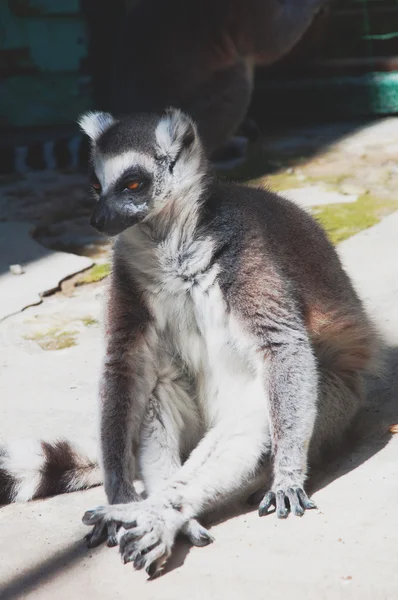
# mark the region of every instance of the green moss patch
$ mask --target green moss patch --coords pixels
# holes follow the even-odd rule
[[[398,209],[398,199],[394,200],[389,198],[378,198],[371,195],[361,195],[355,203],[326,205],[324,206],[313,207],[312,212],[315,217],[322,225],[327,232],[332,242],[336,244],[376,224],[384,217]]]
[[[81,320],[83,324],[87,327],[91,327],[98,324],[98,322],[95,318],[88,316],[89,317],[85,317]]]
[[[76,345],[76,341],[77,331],[67,331],[55,328],[52,328],[44,332],[37,332],[28,336],[25,336],[25,339],[37,342],[38,345],[44,350],[49,351],[65,349]]]
[[[82,275],[76,283],[76,285],[82,285],[94,283],[101,281],[109,275],[111,270],[111,267],[109,263],[104,263],[100,264],[96,264],[84,273]]]

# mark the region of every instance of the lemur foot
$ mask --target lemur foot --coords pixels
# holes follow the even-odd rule
[[[100,522],[93,527],[92,531],[88,533],[85,537],[87,544],[88,548],[94,548],[100,545],[104,542],[106,542],[108,547],[115,547],[118,543],[118,528],[117,524],[112,522],[110,523]]]
[[[191,518],[181,531],[188,537],[188,538],[193,545],[199,547],[207,546],[214,541],[214,537],[210,534],[208,530],[203,527],[197,520]]]
[[[160,574],[171,552],[177,533],[181,532],[186,533],[194,545],[206,545],[212,541],[210,534],[196,521],[186,519],[181,512],[166,502],[155,503],[147,500],[137,503],[103,506],[87,511],[83,517],[83,524],[106,527],[111,524],[124,527],[127,531],[121,535],[119,542],[120,552],[124,563],[132,562],[135,569],[140,571],[143,567],[151,578]]]
[[[276,513],[278,518],[287,518],[290,511],[297,516],[303,516],[305,511],[311,509],[315,509],[316,507],[315,503],[309,498],[303,488],[297,485],[285,486],[280,486],[276,485],[274,490],[268,491],[261,502],[259,508],[259,516],[261,517],[267,514],[269,509],[272,505],[276,507]]]
[[[118,525],[114,522],[107,523],[101,521],[94,526],[92,530],[85,537],[88,548],[94,548],[105,542],[109,548],[117,546],[121,538],[126,530],[123,527],[119,529]],[[214,537],[195,519],[192,519],[183,527],[182,532],[194,546],[201,547],[208,545],[214,541]]]

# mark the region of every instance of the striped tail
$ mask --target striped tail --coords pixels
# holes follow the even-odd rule
[[[95,452],[82,450],[76,445],[66,440],[58,440],[53,442],[35,441],[20,441],[0,446],[0,505],[9,504],[15,502],[24,502],[36,499],[90,488],[102,484],[102,475],[95,456]]]

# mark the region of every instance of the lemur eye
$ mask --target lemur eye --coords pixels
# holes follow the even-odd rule
[[[100,192],[101,190],[101,186],[98,180],[93,180],[91,184],[93,189],[97,192]]]
[[[144,183],[142,180],[138,180],[137,179],[133,180],[129,180],[125,185],[125,188],[131,191],[137,191],[143,187]]]

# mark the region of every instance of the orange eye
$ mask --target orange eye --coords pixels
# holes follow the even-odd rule
[[[136,180],[134,180],[127,182],[126,187],[126,188],[130,190],[135,191],[141,187],[141,182]]]
[[[94,190],[99,191],[101,191],[101,186],[99,182],[98,181],[94,181],[93,183],[92,181],[92,186]]]

